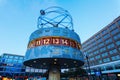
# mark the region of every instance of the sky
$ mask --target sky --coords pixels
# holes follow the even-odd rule
[[[119,16],[120,16],[120,0],[0,0],[0,55],[4,53],[9,53],[21,55],[25,55],[26,49],[27,51],[27,46],[29,39],[30,34],[37,29],[37,19],[40,14],[39,15],[39,11],[42,9],[45,9],[52,6],[58,6],[63,8],[67,10],[71,15],[73,19],[74,27],[75,32],[79,34],[82,43],[85,41],[100,30],[106,26],[116,18]]]

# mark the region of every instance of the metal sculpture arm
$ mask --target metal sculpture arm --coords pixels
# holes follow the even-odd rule
[[[68,16],[66,15],[62,20],[58,22],[55,26],[58,27],[58,25]]]
[[[54,24],[42,18],[40,19],[42,20],[54,26],[56,26]]]

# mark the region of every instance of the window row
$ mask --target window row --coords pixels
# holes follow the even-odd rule
[[[120,56],[118,55],[111,57],[113,61],[114,60],[119,60],[120,58]]]
[[[2,56],[5,58],[9,58],[18,59],[24,59],[24,57],[17,56],[7,55]]]
[[[109,62],[111,60],[109,58],[105,58],[104,60],[103,58],[103,62]]]
[[[10,59],[2,59],[2,62],[7,63],[23,63],[23,60],[12,59],[8,58]]]

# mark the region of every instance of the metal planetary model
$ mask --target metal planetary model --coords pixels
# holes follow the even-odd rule
[[[33,32],[30,36],[26,53],[25,58],[24,65],[35,68],[41,69],[45,69],[49,71],[48,80],[60,80],[60,73],[61,69],[65,69],[74,68],[79,66],[79,67],[83,65],[84,63],[83,56],[80,50],[81,48],[81,44],[80,39],[78,34],[74,31],[73,26],[72,18],[68,11],[63,9],[64,8],[56,7],[50,7],[44,10],[40,10],[40,15],[38,18],[38,26],[37,24],[38,29]]]

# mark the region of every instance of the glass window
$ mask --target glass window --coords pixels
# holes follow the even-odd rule
[[[35,68],[35,72],[38,72],[40,70],[36,69]]]
[[[112,40],[111,38],[107,40],[104,42],[107,44],[113,41]]]
[[[18,63],[22,63],[24,61],[22,60],[18,60]]]
[[[18,60],[13,60],[13,63],[17,63]]]
[[[98,55],[94,58],[99,59],[100,57],[100,55]]]
[[[105,39],[106,39],[110,37],[110,34],[107,34],[102,37]]]
[[[119,33],[113,37],[114,39],[115,40],[120,39],[120,33]]]
[[[96,39],[100,38],[100,34],[98,34],[97,36],[96,34]]]
[[[111,54],[114,54],[118,52],[116,51],[118,50],[114,49],[108,52]]]
[[[118,23],[120,27],[120,19],[118,22]]]
[[[13,58],[12,54],[11,56],[10,54],[9,58]]]
[[[89,59],[91,60],[90,61],[94,60],[94,57],[93,57]]]
[[[112,59],[112,60],[116,60],[120,59],[120,56],[118,54],[117,56],[113,56]]]
[[[117,28],[110,33],[113,35],[119,32],[119,29]]]
[[[114,24],[110,26],[109,29],[112,30],[115,28],[116,28],[116,24]]]
[[[102,54],[102,57],[108,56],[108,53],[106,52]]]
[[[105,30],[103,30],[102,33],[103,35],[107,33],[107,29]]]
[[[102,62],[102,60],[99,60],[98,63],[101,64]]]
[[[108,58],[103,59],[104,62],[109,62],[111,60]]]
[[[23,59],[23,57],[19,57],[19,59]]]
[[[31,72],[34,72],[35,69],[33,68],[31,68]]]
[[[116,44],[118,46],[120,46],[120,41],[117,41]]]
[[[94,45],[93,50],[96,50],[97,48],[97,46],[95,46]]]
[[[4,58],[8,58],[8,55],[4,55]]]
[[[13,61],[13,59],[7,59],[8,64],[9,63],[12,63]]]
[[[15,60],[16,59],[20,58],[18,56],[14,56]]]
[[[26,68],[26,72],[30,72],[30,68]]]
[[[97,40],[98,43],[102,42],[102,38],[101,38]]]
[[[94,54],[98,54],[100,52],[98,50],[94,52]]]
[[[99,46],[99,48],[105,45],[103,44],[105,43],[101,43],[97,46]]]
[[[110,49],[114,47],[114,44],[113,43],[109,45],[108,44],[107,48]]]
[[[106,48],[104,47],[100,49],[100,52],[102,52],[106,50]]]

